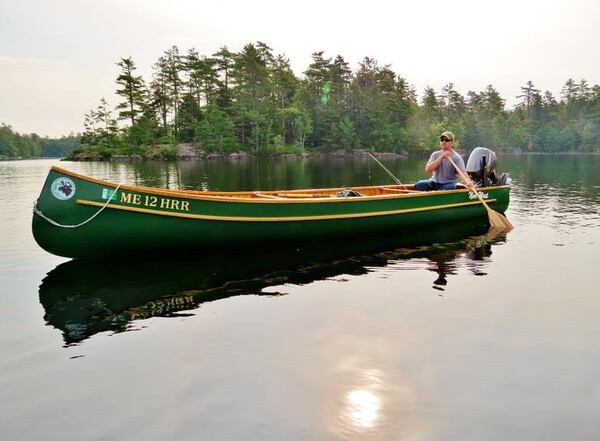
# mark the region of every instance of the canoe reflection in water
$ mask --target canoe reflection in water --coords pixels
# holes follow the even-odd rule
[[[77,343],[99,332],[109,331],[120,332],[133,329],[132,321],[157,316],[167,317],[191,315],[190,311],[204,303],[241,295],[278,295],[261,291],[266,287],[287,284],[305,284],[345,274],[360,275],[371,271],[373,267],[384,267],[389,264],[414,259],[426,259],[432,263],[428,269],[437,273],[437,279],[432,283],[440,290],[447,282],[447,276],[456,273],[456,259],[461,256],[467,260],[466,264],[475,275],[485,275],[481,270],[481,261],[490,256],[492,244],[504,241],[502,237],[489,240],[482,236],[488,229],[487,223],[447,227],[436,232],[412,233],[409,238],[362,238],[354,243],[327,242],[305,243],[300,247],[215,254],[202,258],[195,256],[181,256],[177,258],[155,258],[144,261],[96,261],[74,260],[59,265],[45,277],[39,289],[40,301],[45,311],[44,317],[48,324],[62,331],[66,346]]]

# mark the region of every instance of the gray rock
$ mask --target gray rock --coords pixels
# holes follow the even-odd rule
[[[112,162],[123,162],[130,161],[130,157],[127,155],[111,155],[109,160]]]

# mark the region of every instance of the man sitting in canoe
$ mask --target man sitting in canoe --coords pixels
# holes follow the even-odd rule
[[[461,170],[465,170],[465,165],[463,159],[457,152],[453,150],[454,136],[452,132],[446,131],[440,135],[440,150],[433,152],[425,167],[426,173],[432,173],[432,178],[416,182],[414,188],[419,191],[446,190],[451,190],[456,188],[456,183],[458,174],[454,167],[446,158],[450,158]]]

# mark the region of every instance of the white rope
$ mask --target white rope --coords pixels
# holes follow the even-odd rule
[[[77,228],[82,226],[88,223],[102,212],[109,204],[112,199],[113,195],[116,195],[119,188],[120,188],[121,184],[118,184],[114,191],[108,198],[104,205],[95,213],[91,217],[84,221],[78,224],[74,225],[65,225],[61,224],[46,216],[42,211],[37,208],[37,201],[34,202],[33,211],[36,214],[51,224],[58,227],[65,228]]]

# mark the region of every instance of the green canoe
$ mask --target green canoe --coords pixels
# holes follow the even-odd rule
[[[361,196],[339,197],[342,188],[272,191],[218,192],[161,189],[117,184],[85,176],[57,167],[52,167],[34,208],[32,228],[37,243],[49,252],[60,256],[86,258],[155,252],[159,253],[172,249],[180,253],[188,249],[233,249],[336,238],[356,240],[362,235],[370,235],[388,231],[401,235],[410,235],[415,231],[446,223],[487,217],[485,209],[475,195],[467,189],[431,192],[415,192],[411,186],[384,186],[352,187]],[[509,186],[480,188],[480,192],[495,211],[505,212],[509,203]]]

